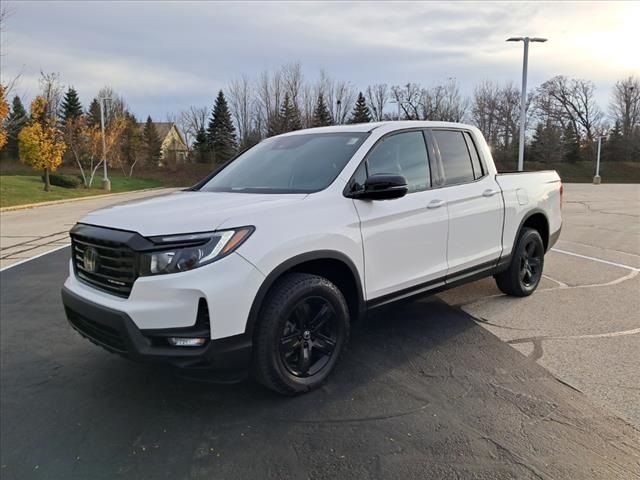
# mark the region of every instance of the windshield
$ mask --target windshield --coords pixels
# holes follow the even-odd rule
[[[264,193],[309,193],[322,190],[332,183],[369,134],[358,132],[354,133],[331,133],[303,134],[267,139],[241,155],[228,165],[199,189],[203,191],[220,192]]]

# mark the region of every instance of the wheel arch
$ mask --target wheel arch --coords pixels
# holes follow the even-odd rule
[[[352,320],[360,318],[364,315],[366,309],[362,284],[357,268],[350,258],[341,252],[330,250],[320,250],[297,255],[285,261],[272,270],[266,277],[259,289],[253,301],[249,314],[245,330],[246,334],[253,335],[265,298],[277,280],[287,273],[296,272],[310,273],[325,277],[337,286],[345,296]]]
[[[525,214],[520,223],[516,232],[513,243],[509,252],[504,251],[496,266],[496,272],[498,273],[508,268],[515,250],[519,238],[523,228],[528,227],[535,229],[539,232],[543,242],[545,253],[550,247],[550,236],[548,219],[546,213],[541,209],[536,208]]]
[[[523,228],[532,228],[540,234],[543,242],[545,253],[549,247],[550,232],[549,229],[549,222],[545,213],[541,210],[535,210],[528,213],[523,219],[517,234],[516,239],[519,238]]]

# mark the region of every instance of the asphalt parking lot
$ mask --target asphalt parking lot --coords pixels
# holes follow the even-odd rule
[[[298,398],[281,398],[249,382],[222,385],[184,380],[170,371],[127,362],[88,343],[67,327],[58,293],[65,276],[68,248],[1,272],[0,475],[3,479],[210,478],[514,478],[621,479],[640,478],[639,390],[640,336],[638,268],[640,264],[640,186],[579,186],[567,185],[562,240],[547,257],[545,282],[532,298],[513,300],[499,295],[489,279],[438,296],[379,312],[355,329],[350,349],[329,383],[320,390]]]

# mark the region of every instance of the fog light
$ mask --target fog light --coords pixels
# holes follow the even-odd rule
[[[206,340],[205,338],[192,338],[172,337],[168,337],[167,340],[170,345],[180,347],[197,347],[201,346],[205,344]]]

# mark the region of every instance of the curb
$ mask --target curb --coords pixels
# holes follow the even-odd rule
[[[140,190],[135,190],[124,192],[111,193],[107,194],[91,195],[83,197],[42,202],[4,207],[0,208],[0,213],[2,213],[26,209],[63,204],[89,200],[93,199],[118,196],[128,194],[167,189],[172,191],[173,187],[153,187]]]

